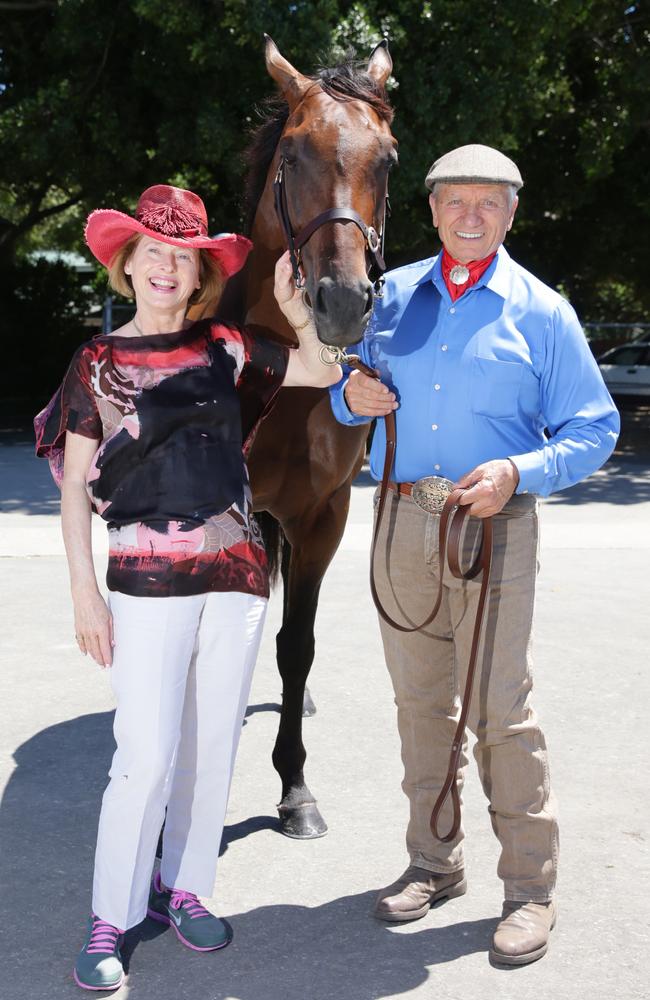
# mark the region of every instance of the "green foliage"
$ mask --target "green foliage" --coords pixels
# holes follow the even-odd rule
[[[650,152],[647,96],[650,91],[650,0],[397,0],[312,0],[183,0],[56,0],[0,6],[0,259],[8,260],[41,244],[82,250],[82,223],[89,209],[104,205],[130,210],[144,186],[163,181],[194,187],[204,196],[215,231],[241,226],[242,153],[258,102],[273,89],[263,62],[263,32],[270,33],[288,58],[306,73],[354,45],[362,58],[387,33],[396,70],[390,93],[396,109],[394,130],[400,142],[400,166],[392,181],[393,216],[389,229],[389,262],[395,264],[436,249],[422,182],[434,157],[459,144],[478,141],[497,146],[517,160],[526,182],[510,245],[515,256],[551,284],[562,284],[585,317],[617,319],[621,310],[649,311],[650,295],[646,279],[650,263],[650,198],[643,168]]]

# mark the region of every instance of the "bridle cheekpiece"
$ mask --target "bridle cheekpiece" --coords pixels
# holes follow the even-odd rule
[[[384,201],[384,211],[379,232],[371,225],[367,225],[360,215],[351,207],[331,208],[321,213],[304,226],[298,234],[294,234],[289,212],[284,171],[286,159],[281,155],[273,186],[275,208],[289,251],[294,280],[297,288],[304,288],[305,282],[301,269],[301,250],[315,232],[327,222],[340,221],[349,221],[354,223],[360,230],[364,238],[366,247],[372,258],[369,275],[374,271],[374,294],[378,297],[382,297],[385,270],[384,249],[386,219],[390,212],[390,205],[387,190]]]

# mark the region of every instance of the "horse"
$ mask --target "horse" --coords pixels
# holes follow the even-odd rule
[[[340,349],[360,341],[371,313],[375,291],[369,272],[383,230],[389,170],[397,160],[395,140],[391,133],[392,111],[384,88],[393,66],[385,40],[374,49],[364,72],[349,63],[307,77],[295,69],[267,36],[265,50],[266,68],[281,92],[255,133],[247,155],[249,169],[247,187],[253,248],[245,270],[223,297],[220,312],[238,313],[248,328],[296,346],[295,335],[277,306],[273,293],[274,265],[289,241],[295,276],[312,311],[320,341]],[[342,537],[349,507],[351,485],[362,465],[369,426],[343,427],[333,417],[326,389],[281,389],[273,408],[260,424],[247,457],[255,511],[266,545],[272,579],[280,571],[284,585],[282,625],[276,637],[277,663],[283,686],[280,721],[272,759],[283,786],[278,808],[281,832],[298,840],[323,836],[328,828],[303,777],[306,753],[302,737],[302,716],[316,711],[305,685],[314,657],[314,625],[321,582]],[[244,425],[252,421],[245,397],[242,403]]]

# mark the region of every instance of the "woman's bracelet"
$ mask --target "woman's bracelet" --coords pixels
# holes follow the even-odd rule
[[[294,331],[299,331],[307,327],[312,321],[312,317],[308,316],[306,320],[300,325],[296,326],[294,325],[293,327]]]

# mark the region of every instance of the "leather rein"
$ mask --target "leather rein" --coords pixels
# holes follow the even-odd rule
[[[393,411],[385,416],[386,450],[370,556],[370,588],[377,611],[386,623],[402,633],[411,633],[421,630],[433,622],[441,607],[443,595],[443,575],[447,562],[453,577],[462,580],[472,580],[481,573],[481,583],[461,710],[452,743],[447,774],[432,810],[430,825],[433,835],[443,843],[451,842],[457,835],[461,821],[461,805],[459,787],[460,759],[470,706],[490,584],[493,544],[493,517],[481,519],[482,532],[478,553],[468,569],[462,569],[460,547],[463,529],[470,507],[458,504],[464,490],[456,489],[449,493],[440,512],[439,533],[438,572],[439,579],[437,596],[432,610],[423,622],[413,626],[404,625],[395,621],[384,608],[377,590],[374,570],[376,550],[387,497],[396,449],[396,416]],[[440,815],[448,797],[452,798],[453,814],[452,825],[444,836],[439,833]],[[339,358],[342,362],[370,377],[378,379],[377,373],[353,354]]]
[[[298,233],[294,234],[290,216],[287,198],[285,172],[285,158],[281,156],[273,185],[275,208],[289,251],[294,281],[297,288],[305,288],[305,282],[301,269],[301,251],[313,234],[326,223],[339,221],[352,222],[358,227],[364,237],[365,245],[372,258],[370,270],[376,272],[374,294],[381,298],[385,271],[384,250],[386,219],[391,210],[387,190],[384,199],[384,210],[379,232],[371,225],[367,225],[360,215],[351,207],[331,208],[322,212],[305,225]]]
[[[470,580],[482,574],[479,598],[461,710],[451,748],[447,775],[432,810],[430,825],[433,835],[443,843],[451,842],[457,835],[461,821],[461,807],[459,787],[459,767],[474,681],[490,583],[493,535],[492,517],[481,519],[482,531],[479,552],[467,571],[461,568],[460,542],[469,507],[458,504],[463,490],[457,489],[450,492],[440,512],[439,537],[439,586],[433,609],[420,625],[408,626],[396,622],[384,608],[376,588],[374,568],[376,549],[385,506],[396,449],[396,415],[392,412],[385,416],[386,451],[370,557],[370,589],[378,613],[390,626],[404,633],[412,633],[424,628],[434,620],[441,606],[443,595],[443,573],[447,562],[453,576],[462,580]],[[350,207],[332,208],[320,213],[294,235],[287,199],[285,175],[285,158],[281,156],[273,185],[275,209],[288,247],[296,288],[305,288],[305,282],[301,268],[301,250],[315,232],[325,223],[339,221],[353,222],[360,230],[372,259],[370,270],[375,270],[374,292],[377,297],[382,297],[385,270],[384,251],[386,220],[391,208],[386,190],[383,216],[379,233],[372,225],[368,226],[357,212]],[[320,358],[326,363],[344,363],[370,377],[378,379],[378,374],[355,355],[346,355],[344,350],[323,345]],[[448,798],[452,798],[453,814],[452,826],[443,837],[439,832],[440,814]]]

